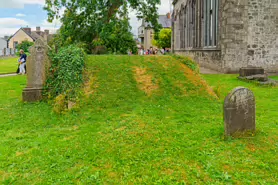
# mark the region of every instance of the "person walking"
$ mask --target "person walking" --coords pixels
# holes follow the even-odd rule
[[[27,56],[21,48],[20,52],[19,67],[19,74],[26,74],[26,70],[25,65],[26,67]]]

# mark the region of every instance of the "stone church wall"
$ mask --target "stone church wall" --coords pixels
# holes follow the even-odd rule
[[[248,44],[247,46],[248,50],[247,54],[248,60],[248,64],[253,66],[257,66],[265,68],[269,72],[278,72],[278,0],[248,0],[248,17],[249,21],[248,36]]]
[[[203,46],[200,48],[180,48],[180,43],[178,26],[179,24],[177,19],[174,24],[173,40],[174,52],[177,54],[190,56],[202,66],[219,71],[227,73],[237,73],[240,67],[252,66],[263,67],[269,72],[278,72],[278,0],[219,0],[219,31],[217,48],[212,49],[204,48]],[[180,9],[181,3],[186,3],[188,0],[178,0],[174,10]],[[203,43],[203,37],[201,39]]]
[[[239,68],[244,67],[242,66],[247,66],[248,62],[247,55],[247,50],[248,20],[248,0],[221,0],[221,5],[220,11],[222,11],[222,15],[220,18],[221,32],[220,30],[221,53],[221,57],[224,68],[223,72],[230,73],[238,72]]]

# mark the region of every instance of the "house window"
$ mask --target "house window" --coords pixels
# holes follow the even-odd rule
[[[215,47],[217,44],[218,26],[218,1],[220,0],[203,0],[204,2],[204,17],[205,21],[204,28],[204,45],[207,47]]]
[[[15,48],[16,48],[18,44],[18,41],[14,41],[14,45],[13,43],[14,47]]]

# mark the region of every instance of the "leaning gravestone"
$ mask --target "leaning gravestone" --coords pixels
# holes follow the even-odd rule
[[[31,102],[40,101],[42,98],[42,92],[44,84],[46,80],[46,72],[50,65],[47,54],[48,50],[48,47],[46,43],[40,39],[37,39],[35,43],[30,50],[30,57],[28,57],[27,62],[26,68],[27,72],[27,86],[23,91],[22,95],[23,97],[23,101],[27,102]]]
[[[255,114],[255,98],[253,92],[246,88],[242,87],[236,87],[226,98],[224,104],[224,109],[225,131],[225,135],[228,136],[233,136],[243,134],[247,132],[254,132],[256,128],[256,126],[255,121],[256,123]]]

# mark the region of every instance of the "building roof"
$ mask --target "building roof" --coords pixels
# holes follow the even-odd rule
[[[38,38],[43,39],[40,35],[35,32],[37,31],[32,31],[31,33],[31,37],[35,40],[40,39]]]
[[[170,28],[171,26],[171,19],[168,18],[167,15],[160,15],[158,20],[159,24],[161,24],[163,28]]]
[[[35,41],[35,39],[22,28],[20,28],[17,32],[8,39],[8,41],[12,38],[21,30],[32,39]]]
[[[158,22],[160,25],[161,23],[162,28],[171,28],[171,19],[168,18],[167,15],[159,15]],[[142,26],[147,27],[152,27],[152,24],[147,22],[143,21],[142,25],[140,27]]]
[[[1,40],[8,41],[4,38],[2,38],[0,37]]]

